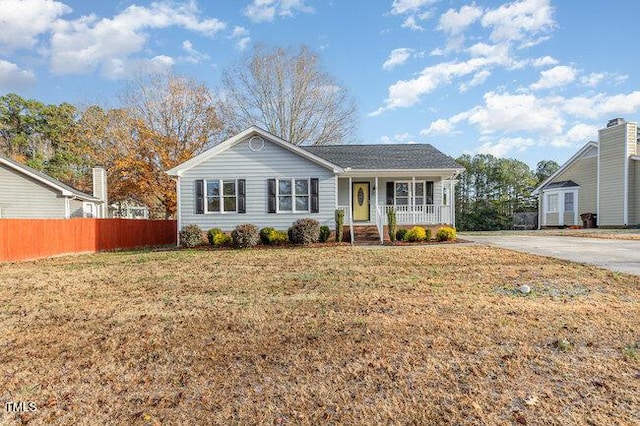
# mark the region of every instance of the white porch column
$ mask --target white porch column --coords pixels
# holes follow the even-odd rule
[[[380,239],[382,244],[384,240],[384,218],[382,214],[384,212],[379,212],[379,200],[378,196],[379,190],[379,181],[377,175],[374,180],[375,196],[375,211],[376,225],[380,227],[378,228]],[[379,213],[380,213],[380,217],[379,218]]]
[[[454,228],[455,226],[455,179],[451,179],[450,182],[449,199],[450,211],[451,223]]]
[[[416,223],[416,214],[415,209],[416,211],[415,200],[415,176],[412,176],[412,183],[410,201],[410,206],[412,213],[412,217],[413,225],[417,224]]]
[[[348,194],[349,192],[349,203],[348,207],[349,217],[349,221],[350,237],[351,243],[352,245],[354,241],[353,228],[353,200],[352,181],[352,177],[350,176],[348,181],[349,189]]]

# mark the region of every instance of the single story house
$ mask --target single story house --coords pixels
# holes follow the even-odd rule
[[[104,208],[106,204],[106,175],[104,169],[96,167],[93,171],[94,195],[86,194],[28,166],[0,156],[0,218],[21,218],[56,219],[80,217],[104,217]]]
[[[581,215],[589,213],[596,215],[596,222],[599,227],[627,227],[640,225],[640,136],[637,123],[628,122],[620,117],[609,121],[606,127],[598,131],[598,141],[590,141],[584,146],[552,175],[534,190],[533,195],[538,196],[539,216],[539,227],[557,227],[582,225]]]
[[[345,224],[350,226],[353,240],[353,228],[359,226],[375,226],[382,241],[388,210],[396,210],[398,225],[412,224],[429,225],[444,224],[455,225],[454,193],[456,178],[464,169],[453,159],[427,144],[296,146],[260,128],[253,126],[168,171],[176,181],[178,230],[189,224],[196,224],[205,230],[215,227],[228,231],[242,223],[251,223],[259,227],[269,226],[285,231],[295,220],[305,217],[313,218],[333,229],[336,208],[345,210]]]

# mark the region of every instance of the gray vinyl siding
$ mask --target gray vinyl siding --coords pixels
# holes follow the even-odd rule
[[[625,150],[626,146],[625,141],[627,123],[609,128],[599,130],[600,160],[600,206],[598,218],[598,226],[620,226],[624,225],[624,198],[625,162],[629,161]]]
[[[574,212],[564,212],[563,217],[564,222],[564,226],[569,226],[576,225],[580,224],[575,222],[575,216]]]
[[[250,223],[260,227],[270,226],[285,231],[296,219],[309,217],[316,219],[323,225],[334,228],[335,198],[335,179],[333,171],[266,140],[264,148],[260,151],[256,152],[250,150],[245,140],[185,172],[180,179],[180,210],[181,226],[196,224],[204,230],[217,227],[230,232],[237,224]],[[319,213],[268,213],[268,198],[267,181],[271,178],[319,178]],[[195,214],[195,181],[199,179],[246,179],[246,213],[217,213]]]
[[[59,194],[59,192],[21,173],[0,164],[0,214],[2,218],[65,218],[65,198]]]

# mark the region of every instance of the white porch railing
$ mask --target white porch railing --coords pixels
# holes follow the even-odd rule
[[[348,224],[349,225],[350,233],[350,241],[352,245],[354,241],[353,220],[353,219],[350,206],[338,205],[337,208],[344,211],[344,224]]]
[[[388,224],[387,219],[387,212],[391,210],[396,210],[396,220],[398,225],[427,225],[448,224],[452,224],[452,211],[450,205],[419,205],[415,206],[405,205],[386,205],[384,206],[379,206],[382,210],[382,226]]]
[[[382,245],[384,241],[384,222],[386,214],[382,212],[384,211],[382,206],[376,206],[376,210],[375,221],[379,236],[380,236],[380,241]]]

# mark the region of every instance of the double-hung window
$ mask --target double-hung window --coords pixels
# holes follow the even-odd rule
[[[555,213],[559,212],[559,194],[555,193],[553,194],[547,194],[547,212],[550,213]]]
[[[573,213],[575,211],[574,208],[574,193],[572,192],[567,192],[565,193],[564,194],[564,212],[569,212]]]
[[[278,193],[277,198],[278,202],[278,206],[277,210],[280,212],[309,212],[309,208],[310,184],[309,179],[278,179]]]
[[[314,178],[281,178],[277,179],[268,179],[268,213],[284,213],[288,212],[297,213],[318,213],[318,179]]]
[[[236,180],[223,180],[215,179],[206,181],[206,213],[219,212],[237,212],[237,184]]]
[[[215,213],[245,213],[245,179],[203,179],[195,181],[196,189],[196,214]]]
[[[433,196],[434,186],[432,181],[415,181],[415,189],[412,197],[411,190],[413,182],[401,181],[394,183],[394,205],[408,205],[412,204],[412,200],[413,198],[413,205],[426,205],[433,204]]]

